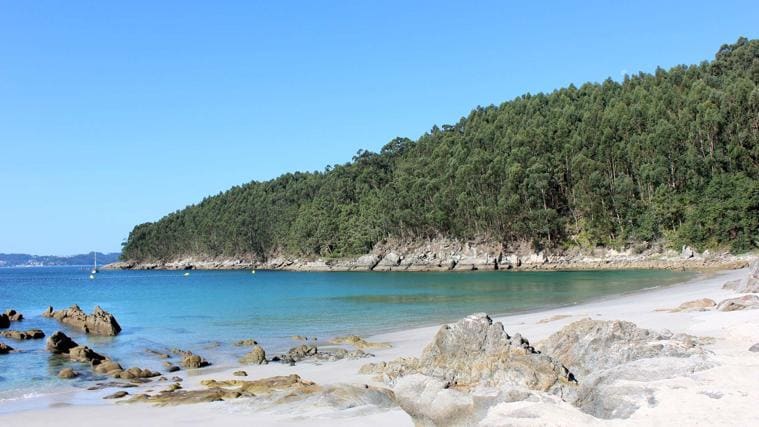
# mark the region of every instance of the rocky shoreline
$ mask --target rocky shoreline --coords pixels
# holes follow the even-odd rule
[[[557,251],[534,251],[523,247],[507,248],[500,244],[484,241],[463,242],[446,239],[434,239],[423,242],[406,242],[390,241],[379,244],[368,254],[351,258],[302,258],[277,255],[261,260],[254,256],[228,257],[211,257],[192,255],[169,260],[127,260],[105,265],[103,269],[162,270],[243,270],[247,269],[316,272],[374,271],[379,272],[397,271],[420,272],[449,271],[543,271],[578,270],[640,269],[707,270],[735,269],[748,266],[753,255],[734,255],[727,252],[713,253],[707,250],[701,253],[685,245],[680,252],[665,249],[660,245],[627,248],[624,252],[606,248],[600,248],[590,251],[573,250]]]

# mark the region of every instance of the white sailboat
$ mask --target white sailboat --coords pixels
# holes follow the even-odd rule
[[[93,275],[97,273],[98,272],[97,267],[97,252],[94,252],[94,261],[93,268],[91,272],[91,275]]]

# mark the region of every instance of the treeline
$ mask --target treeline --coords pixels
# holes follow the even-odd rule
[[[398,137],[376,153],[360,150],[351,163],[326,168],[324,172],[286,174],[274,180],[240,185],[154,222],[135,226],[122,250],[124,259],[167,259],[187,255],[227,256],[287,254],[294,255],[347,256],[369,252],[375,243],[387,237],[420,238],[443,236],[465,239],[484,238],[505,243],[530,242],[537,247],[596,246],[623,246],[629,243],[664,239],[672,245],[689,244],[698,248],[727,247],[737,252],[759,247],[759,40],[739,39],[735,44],[722,46],[713,61],[625,77],[621,83],[610,80],[559,89],[549,94],[525,95],[497,106],[479,107],[453,125],[436,126],[416,141]]]

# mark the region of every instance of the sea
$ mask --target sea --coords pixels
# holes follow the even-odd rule
[[[471,313],[480,312],[501,315],[569,305],[678,283],[691,279],[696,273],[650,270],[563,272],[337,272],[227,271],[176,271],[101,271],[90,280],[90,267],[42,267],[38,268],[0,268],[0,311],[12,308],[24,314],[24,321],[11,323],[11,330],[42,329],[48,337],[59,329],[78,342],[114,359],[126,368],[134,366],[162,371],[162,360],[148,353],[147,349],[165,352],[174,347],[200,354],[216,366],[231,367],[248,349],[234,345],[234,341],[251,338],[257,340],[271,357],[297,344],[292,336],[318,337],[318,342],[325,343],[335,336],[353,334],[363,336],[454,321]],[[1,341],[18,351],[0,357],[0,413],[7,402],[36,397],[66,389],[86,388],[98,380],[86,367],[45,351],[45,339],[17,341],[0,337]],[[40,314],[47,308],[62,309],[76,304],[89,313],[97,304],[116,317],[123,330],[117,337],[92,337]],[[74,380],[61,380],[55,376],[66,365],[85,374]]]

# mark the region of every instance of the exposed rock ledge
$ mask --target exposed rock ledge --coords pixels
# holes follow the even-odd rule
[[[243,269],[302,271],[459,271],[528,270],[591,270],[614,269],[658,269],[701,270],[739,268],[749,265],[754,256],[750,255],[737,256],[726,253],[697,252],[688,246],[679,251],[665,250],[658,246],[647,248],[630,248],[624,251],[617,251],[613,249],[598,249],[591,251],[570,250],[559,252],[540,251],[536,252],[523,247],[509,248],[501,244],[484,241],[463,242],[449,239],[434,239],[424,241],[406,242],[390,241],[377,244],[371,253],[354,258],[301,258],[282,256],[273,256],[263,261],[253,256],[235,258],[219,258],[196,256],[188,256],[166,261],[122,261],[105,266],[106,269],[171,270],[187,270],[191,269],[210,270]]]

